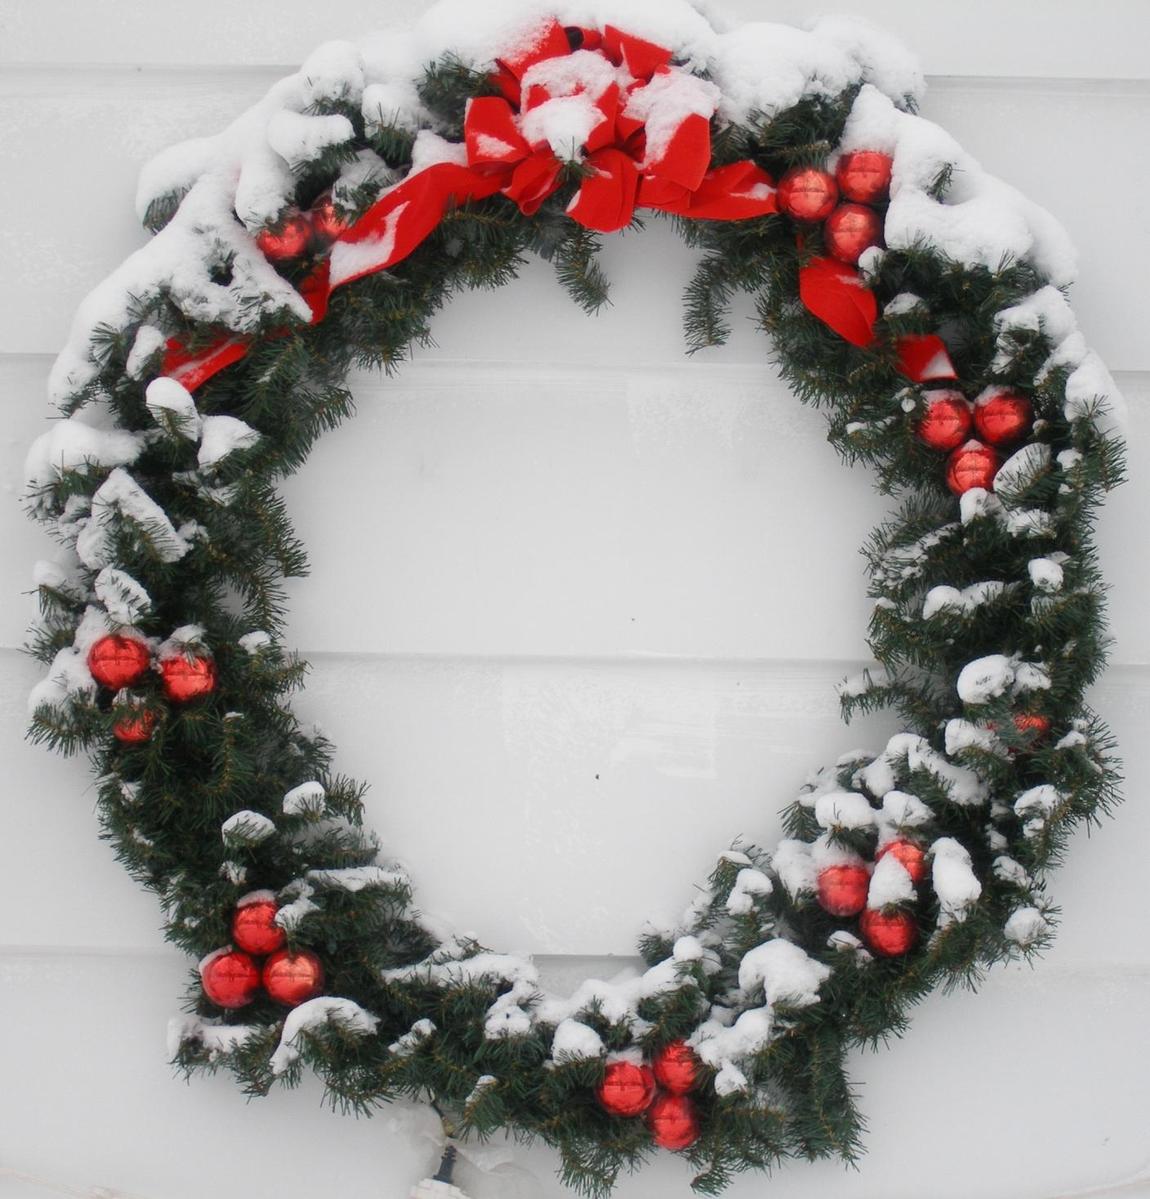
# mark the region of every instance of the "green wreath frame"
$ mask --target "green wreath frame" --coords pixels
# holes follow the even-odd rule
[[[263,994],[233,1012],[210,1002],[195,975],[186,1016],[173,1023],[173,1057],[187,1071],[229,1069],[253,1095],[318,1071],[336,1103],[363,1111],[400,1096],[434,1101],[460,1137],[507,1131],[556,1146],[567,1183],[598,1195],[655,1149],[648,1122],[608,1111],[597,1096],[609,1062],[648,1060],[683,1040],[694,1046],[696,1138],[685,1147],[699,1191],[717,1194],[735,1172],[798,1157],[855,1156],[861,1127],[844,1066],[848,1051],[901,1032],[911,1006],[938,986],[974,983],[985,966],[1042,948],[1054,918],[1044,881],[1076,825],[1094,819],[1116,799],[1110,738],[1083,698],[1105,663],[1103,593],[1092,542],[1093,515],[1103,493],[1121,480],[1121,445],[1103,420],[1110,400],[1063,322],[1064,299],[1036,261],[961,262],[928,241],[889,247],[867,263],[865,282],[883,307],[871,344],[853,345],[800,299],[802,270],[824,254],[823,231],[777,213],[738,221],[675,219],[702,258],[685,303],[689,347],[722,343],[729,297],[750,291],[782,375],[801,400],[827,409],[830,441],[847,461],[867,463],[900,506],[866,546],[874,609],[868,645],[881,667],[842,687],[843,713],[895,707],[907,726],[880,754],[842,761],[815,776],[786,812],[786,840],[770,852],[747,846],[726,853],[678,928],[646,933],[639,948],[650,970],[628,990],[591,981],[570,1001],[541,995],[530,964],[439,933],[417,913],[408,876],[383,862],[362,823],[361,786],[332,772],[332,746],[299,724],[286,702],[306,668],[281,646],[282,581],[307,567],[275,483],[302,465],[315,438],[352,413],[343,378],[352,366],[396,367],[430,332],[431,317],[457,290],[506,284],[529,252],[550,260],[578,303],[593,311],[607,299],[595,234],[566,215],[583,175],[572,168],[530,217],[500,193],[451,208],[406,259],[333,292],[324,318],[309,325],[279,291],[232,322],[181,304],[170,288],[132,296],[119,319],[81,319],[82,370],[66,360],[55,391],[80,449],[66,452],[58,436],[36,454],[29,505],[76,557],[38,575],[43,618],[33,649],[52,669],[33,697],[32,737],[64,752],[88,751],[98,780],[100,818],[122,864],[163,901],[167,939],[201,959],[229,944],[236,905],[253,891],[279,905],[286,942],[323,960],[324,994],[290,1010]],[[933,390],[899,370],[898,340],[942,334],[967,398],[1005,387],[1027,396],[1036,417],[1012,469],[959,501],[945,483],[945,459],[920,435]],[[712,122],[714,164],[750,161],[773,176],[834,160],[866,82],[737,123]],[[310,114],[345,117],[355,133],[296,167],[290,199],[305,208],[332,189],[351,220],[378,200],[380,183],[348,169],[371,151],[399,177],[410,168],[415,135],[403,122],[366,124],[358,96],[316,96]],[[820,870],[865,861],[893,839],[929,849],[934,882],[899,876],[877,911],[909,917],[917,942],[905,953],[868,952],[854,916],[834,916],[820,900]],[[489,70],[447,56],[425,71],[419,97],[439,135],[462,142],[468,100],[496,93]],[[158,403],[148,384],[163,373],[164,341],[202,352],[243,331],[245,354],[202,383],[192,408]],[[96,638],[130,632],[160,667],[123,691],[98,686],[83,666]],[[169,662],[213,665],[207,694],[177,703],[161,673]],[[150,197],[146,223],[156,232],[178,217],[188,188]],[[320,251],[278,263],[281,283],[303,287]],[[931,184],[931,199],[945,206],[955,181],[948,165]],[[94,406],[111,414],[113,427],[89,438]],[[216,283],[242,289],[233,254]],[[225,452],[205,453],[212,417]],[[135,484],[153,507],[124,498]],[[125,720],[146,735],[122,739]]]

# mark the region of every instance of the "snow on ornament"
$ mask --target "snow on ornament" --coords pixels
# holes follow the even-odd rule
[[[1086,346],[1064,295],[1073,254],[1046,212],[984,172],[945,132],[914,114],[924,86],[916,65],[888,37],[847,17],[816,20],[802,35],[759,22],[720,31],[691,3],[572,0],[560,23],[536,4],[453,3],[432,7],[411,36],[327,44],[224,132],[162,153],[142,174],[138,209],[155,235],[85,301],[49,381],[61,418],[27,456],[28,509],[63,547],[61,569],[39,576],[46,625],[33,639],[46,671],[28,699],[34,737],[62,750],[85,746],[99,762],[98,799],[116,849],[162,896],[175,938],[207,957],[193,1001],[218,1011],[176,1022],[173,1047],[183,1067],[229,1068],[250,1094],[313,1063],[338,1099],[373,1108],[400,1093],[484,1106],[480,1123],[581,1151],[564,1162],[573,1186],[604,1191],[647,1145],[697,1149],[701,1191],[760,1161],[763,1143],[789,1157],[851,1141],[861,1123],[841,1061],[825,1053],[818,1087],[803,1066],[865,1006],[877,1036],[895,1026],[923,982],[1042,943],[1049,907],[1037,884],[1064,832],[1112,798],[1107,730],[1077,699],[1105,639],[1098,605],[1063,602],[1081,589],[1080,553],[1099,494],[1116,473],[1114,382]],[[344,362],[392,366],[449,294],[510,274],[522,247],[541,247],[584,308],[603,301],[591,233],[619,231],[657,212],[706,241],[688,313],[689,349],[722,341],[727,293],[750,281],[785,376],[830,412],[832,442],[906,496],[868,545],[874,611],[868,667],[839,692],[845,711],[897,707],[906,724],[880,751],[848,754],[818,773],[787,812],[782,842],[729,854],[678,917],[644,931],[645,967],[549,995],[529,958],[484,949],[421,912],[410,876],[381,855],[354,784],[336,773],[329,741],[284,702],[301,671],[279,643],[281,582],[298,561],[274,494],[312,437],[345,417]],[[984,392],[974,426],[965,394],[991,379],[1040,404],[1044,422]],[[90,654],[98,640],[138,637],[126,674]],[[918,958],[915,938],[931,918],[965,924],[964,937],[933,936]],[[785,1037],[795,1066],[763,1085],[762,1064]],[[861,239],[844,244],[837,209],[866,224]],[[947,637],[961,620],[972,628],[968,656]],[[995,732],[1014,713],[1049,725]],[[929,883],[920,877],[926,840],[936,848]],[[175,707],[218,692],[226,680],[226,701]],[[1025,860],[1021,875],[986,863]]]

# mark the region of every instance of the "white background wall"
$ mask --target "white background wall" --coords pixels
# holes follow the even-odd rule
[[[597,954],[627,955],[645,914],[682,905],[716,853],[740,833],[766,842],[805,771],[858,744],[881,745],[884,722],[841,729],[831,684],[865,657],[861,542],[883,510],[864,473],[844,470],[822,438],[821,421],[786,394],[764,362],[766,344],[742,318],[729,348],[684,360],[678,318],[691,255],[658,229],[611,242],[615,307],[594,321],[575,310],[545,268],[533,266],[517,286],[459,301],[436,323],[437,344],[394,380],[358,379],[359,416],[323,443],[288,495],[313,559],[314,577],[294,587],[293,636],[316,670],[302,708],[321,717],[341,746],[340,767],[371,781],[370,817],[420,881],[422,904],[499,947],[535,950],[556,978],[578,978]],[[194,6],[143,0],[4,0],[0,8],[0,404],[0,714],[4,773],[0,887],[0,1196],[48,1195],[31,1175],[83,1196],[400,1199],[437,1157],[423,1113],[357,1122],[322,1111],[316,1085],[248,1105],[226,1079],[173,1082],[162,1043],[189,965],[161,942],[153,900],[133,887],[99,840],[85,768],[23,745],[24,697],[38,670],[18,652],[31,612],[29,567],[49,546],[17,509],[23,453],[45,418],[44,379],[79,298],[141,240],[130,205],[139,164],[175,139],[213,132],[321,41],[415,18],[423,0],[203,0]],[[1062,216],[1081,248],[1080,319],[1129,397],[1131,481],[1103,516],[1104,565],[1113,584],[1114,666],[1094,698],[1123,742],[1129,799],[1116,821],[1079,840],[1055,889],[1065,913],[1059,943],[1037,970],[998,970],[978,996],[932,997],[901,1044],[856,1061],[871,1150],[856,1174],[826,1163],[739,1182],[732,1196],[1006,1199],[1091,1194],[1150,1195],[1150,938],[1146,936],[1150,683],[1145,515],[1150,495],[1150,341],[1144,334],[1150,251],[1147,42],[1150,14],[1142,0],[971,0],[961,5],[882,0],[848,4],[904,34],[933,78],[925,114],[945,124],[979,159]],[[549,1152],[515,1148],[495,1173],[461,1168],[474,1199],[559,1196]],[[619,1188],[624,1199],[688,1195],[685,1171],[669,1157]],[[815,11],[797,0],[737,0],[738,18],[798,20]]]

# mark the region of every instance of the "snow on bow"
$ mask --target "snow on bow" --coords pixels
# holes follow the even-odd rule
[[[598,232],[615,232],[629,224],[638,206],[704,219],[742,219],[776,212],[771,177],[748,160],[711,171],[710,121],[721,97],[717,86],[671,64],[671,51],[626,34],[609,24],[603,31],[563,28],[554,22],[527,55],[501,63],[497,81],[503,96],[473,98],[466,114],[465,137],[469,167],[494,172],[504,181],[499,190],[530,216],[562,183],[564,161],[580,165],[588,173],[566,211],[574,220]]]
[[[710,123],[720,99],[718,87],[671,63],[671,51],[608,26],[602,31],[565,28],[552,20],[527,51],[498,61],[494,82],[503,95],[473,98],[467,106],[464,143],[451,143],[425,128],[416,138],[410,171],[402,181],[386,189],[362,217],[339,234],[329,251],[298,286],[316,324],[323,319],[333,289],[386,269],[407,258],[433,231],[453,206],[502,194],[530,216],[564,183],[564,162],[586,175],[566,211],[572,219],[599,233],[626,228],[640,206],[695,219],[740,220],[777,212],[772,179],[749,159],[711,169]],[[249,340],[231,335],[192,353],[176,339],[169,340],[161,371],[191,391],[248,353]]]

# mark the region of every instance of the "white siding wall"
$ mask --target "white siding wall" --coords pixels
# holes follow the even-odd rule
[[[500,947],[534,949],[557,978],[579,976],[591,955],[628,954],[644,914],[683,903],[715,852],[740,833],[766,841],[804,772],[856,744],[880,744],[884,721],[842,730],[830,684],[862,659],[866,611],[858,546],[883,509],[864,474],[840,468],[815,415],[800,408],[764,365],[765,345],[742,320],[730,348],[683,359],[678,298],[691,257],[658,229],[610,244],[616,306],[596,321],[579,314],[542,266],[511,288],[459,300],[436,324],[438,345],[393,381],[357,380],[358,417],[323,443],[289,493],[315,576],[293,588],[293,636],[316,670],[302,708],[321,716],[341,747],[340,767],[373,782],[369,813],[388,844],[414,868],[424,905]],[[435,1157],[425,1116],[357,1122],[323,1112],[315,1085],[248,1106],[225,1079],[173,1082],[162,1043],[188,964],[161,943],[153,900],[135,889],[98,839],[85,769],[21,744],[25,694],[38,671],[18,650],[31,613],[29,564],[48,548],[16,507],[24,449],[44,420],[43,381],[78,299],[143,238],[130,215],[136,170],[149,155],[178,138],[214,131],[319,41],[416,16],[423,1],[204,0],[194,7],[140,0],[5,0],[0,10],[0,404],[0,699],[6,779],[0,865],[0,1196],[47,1194],[19,1172],[92,1193],[167,1199],[329,1196],[400,1199]],[[1115,666],[1094,698],[1123,742],[1129,800],[1116,821],[1078,842],[1055,891],[1066,912],[1058,944],[1037,971],[998,970],[980,995],[930,999],[903,1044],[857,1061],[871,1149],[857,1174],[824,1164],[741,1181],[731,1195],[1024,1199],[1109,1189],[1147,1169],[1150,1116],[1150,944],[1145,923],[1150,777],[1150,636],[1145,513],[1150,496],[1150,340],[1144,334],[1150,254],[1145,0],[1023,0],[938,6],[915,0],[842,3],[902,31],[934,78],[926,109],[983,161],[1063,217],[1083,252],[1077,303],[1087,334],[1118,374],[1130,400],[1131,481],[1103,516],[1104,561],[1114,589]],[[465,1178],[476,1199],[559,1195],[548,1152],[514,1149],[515,1166]],[[683,1169],[670,1158],[619,1188],[625,1199],[688,1194]],[[802,19],[800,0],[738,0],[737,18]]]

